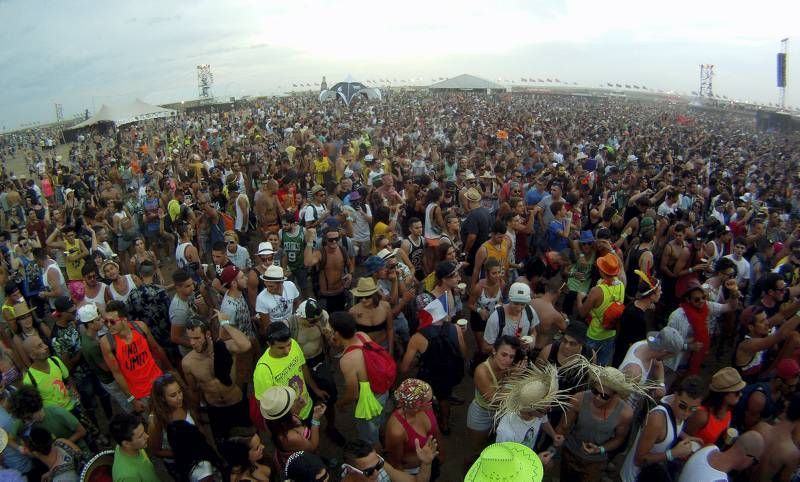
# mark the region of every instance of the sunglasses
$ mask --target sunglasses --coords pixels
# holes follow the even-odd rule
[[[687,410],[692,413],[694,413],[698,410],[698,406],[695,405],[693,406],[688,405],[687,403],[683,401],[678,401],[678,406],[680,410]]]
[[[593,395],[605,401],[607,401],[611,399],[613,395],[611,394],[606,393],[602,392],[596,388],[591,388],[591,391]]]
[[[383,469],[385,462],[383,458],[378,455],[379,461],[378,463],[371,467],[363,469],[359,469],[348,464],[343,464],[343,468],[354,472],[358,474],[368,478],[377,472],[381,471]]]
[[[326,240],[327,242],[332,243],[338,242],[340,238],[338,237],[334,237],[336,238],[326,238]]]
[[[695,303],[704,301],[707,299],[704,297],[693,297],[692,296],[691,301]]]
[[[114,326],[120,322],[120,317],[115,317],[117,318],[104,318],[103,321],[106,326]]]

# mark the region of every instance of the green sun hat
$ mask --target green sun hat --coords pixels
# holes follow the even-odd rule
[[[543,466],[537,454],[527,446],[513,442],[502,442],[493,444],[484,449],[478,459],[470,468],[463,482],[541,482],[543,478]]]

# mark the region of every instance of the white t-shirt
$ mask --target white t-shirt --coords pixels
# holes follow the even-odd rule
[[[316,221],[320,220],[327,211],[327,207],[324,205],[309,204],[304,208],[303,213],[303,218],[305,221],[307,226]]]
[[[719,450],[719,448],[713,445],[702,448],[690,457],[682,469],[678,482],[716,482],[729,480],[727,474],[710,466],[708,459],[711,454]]]
[[[540,322],[539,318],[535,310],[524,307],[519,322],[514,321],[506,314],[505,325],[503,331],[500,335],[508,335],[514,337],[527,336],[534,327],[536,327]],[[484,334],[484,339],[489,345],[493,345],[498,336],[499,326],[499,318],[497,309],[488,317]],[[532,319],[528,318],[529,311],[532,315]],[[504,309],[501,304],[498,308]]]
[[[694,338],[693,330],[684,310],[679,307],[670,314],[667,325],[679,331],[688,344],[688,338]],[[663,362],[664,366],[676,371],[684,363],[689,359],[690,351],[684,351],[679,355],[668,359]],[[709,309],[709,319],[707,323],[722,314],[725,305],[716,302],[708,301]]]
[[[547,421],[547,417],[535,418],[529,421],[523,419],[516,413],[509,413],[501,418],[498,424],[496,432],[496,442],[516,442],[527,446],[533,449],[542,426]]]
[[[737,273],[736,280],[738,285],[742,285],[745,281],[749,281],[750,277],[750,263],[743,256],[740,260],[736,260],[733,255],[727,255],[723,257],[730,259],[736,264],[737,268]]]
[[[290,281],[283,281],[283,291],[281,295],[275,295],[269,292],[266,288],[259,293],[256,300],[256,312],[266,314],[270,317],[270,322],[280,321],[288,324],[288,320],[293,311],[293,302],[300,294],[294,283]]]

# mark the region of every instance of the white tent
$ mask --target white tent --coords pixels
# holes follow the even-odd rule
[[[70,129],[78,129],[94,125],[103,122],[110,122],[118,126],[124,125],[130,123],[144,120],[174,116],[178,113],[176,110],[149,104],[137,99],[128,104],[111,106],[103,104],[99,110],[91,117],[85,121],[74,126]]]
[[[505,92],[507,90],[505,86],[474,76],[467,74],[463,74],[431,85],[428,88],[435,91],[445,91],[449,90],[468,91],[472,90],[477,91],[481,90],[496,91],[501,91]]]

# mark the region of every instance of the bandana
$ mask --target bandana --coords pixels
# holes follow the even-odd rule
[[[427,401],[426,396],[431,390],[430,384],[418,379],[410,378],[403,381],[395,391],[394,394],[398,408],[411,409],[420,407]]]

